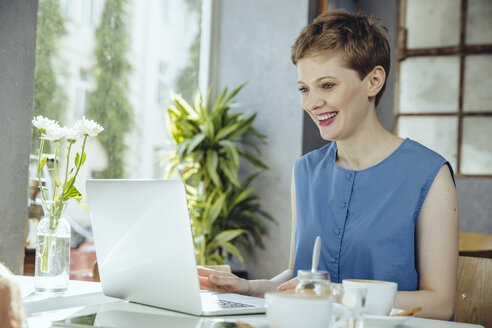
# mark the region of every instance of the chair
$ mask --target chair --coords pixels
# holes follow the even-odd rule
[[[459,237],[459,249],[460,255],[464,256],[483,257],[492,258],[492,234],[485,234],[465,232],[460,232]]]
[[[492,327],[492,259],[486,258],[459,256],[458,275],[455,309],[455,321],[460,322],[478,324],[488,327]]]

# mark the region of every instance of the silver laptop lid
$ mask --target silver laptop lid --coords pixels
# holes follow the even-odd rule
[[[102,288],[105,295],[177,311],[200,315],[202,309],[199,284],[184,186],[180,180],[90,180],[86,182],[89,212],[91,219]]]

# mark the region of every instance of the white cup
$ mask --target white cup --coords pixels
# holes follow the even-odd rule
[[[385,316],[389,314],[394,304],[397,288],[397,283],[384,281],[370,280],[346,279],[341,282],[344,288],[344,293],[342,303],[346,304],[350,303],[352,295],[350,293],[351,287],[358,287],[365,288],[367,291],[364,314]],[[344,287],[348,285],[348,289]]]
[[[271,328],[297,328],[301,327],[320,328],[336,328],[343,327],[349,317],[349,312],[345,307],[333,303],[330,297],[303,294],[287,293],[272,292],[265,294],[266,308],[266,316]]]

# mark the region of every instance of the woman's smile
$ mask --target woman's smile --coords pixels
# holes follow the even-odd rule
[[[333,111],[335,112],[327,112],[320,114],[315,115],[317,116],[318,122],[320,126],[327,126],[333,123],[338,113],[338,111]]]

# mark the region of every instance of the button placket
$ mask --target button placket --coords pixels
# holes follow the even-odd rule
[[[346,222],[349,216],[349,203],[352,195],[352,191],[355,178],[355,172],[345,172],[341,181],[340,182],[343,187],[339,200],[339,213],[341,221],[339,221],[338,229],[334,230],[334,235],[337,236],[339,254],[341,254],[342,242]],[[340,258],[335,256],[330,259],[331,264],[336,268],[336,273],[334,276],[334,280],[339,282],[340,276]]]

